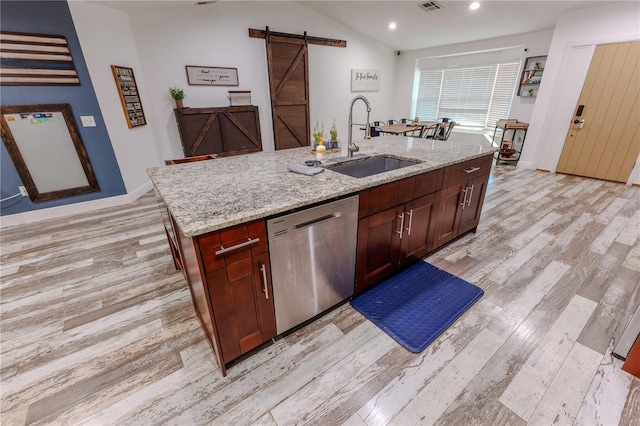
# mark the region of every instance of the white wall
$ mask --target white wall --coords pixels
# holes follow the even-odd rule
[[[121,11],[87,2],[73,1],[68,3],[81,46],[105,123],[120,169],[128,194],[138,192],[140,196],[151,188],[146,172],[146,168],[161,165],[161,160],[155,142],[157,138],[152,120],[147,117],[151,124],[131,129],[128,128],[110,66],[115,65],[131,67],[134,72],[145,112],[150,100],[140,65],[127,14]]]
[[[228,106],[228,90],[251,90],[252,104],[259,106],[263,150],[274,150],[265,40],[248,37],[248,28],[264,29],[268,25],[271,31],[301,34],[305,31],[311,36],[347,40],[347,48],[309,45],[310,117],[312,128],[316,118],[324,123],[326,134],[335,118],[341,140],[346,138],[349,103],[356,94],[350,92],[350,68],[381,68],[382,83],[380,92],[364,94],[372,103],[375,116],[388,116],[393,90],[395,57],[392,51],[324,17],[296,2],[221,2],[213,4],[130,12],[129,16],[142,71],[149,93],[145,105],[149,120],[158,130],[158,142],[163,159],[183,157],[173,111],[174,106],[167,89],[175,85],[185,90],[185,107],[205,107]],[[185,65],[232,67],[238,69],[239,87],[188,86],[186,79]],[[364,108],[359,107],[356,117],[361,114]],[[356,129],[354,134],[363,135]]]
[[[543,83],[540,88],[532,116],[524,150],[518,167],[539,168],[554,172],[558,163],[575,106],[585,78],[589,62],[584,60],[579,71],[571,64],[576,56],[576,47],[588,48],[594,45],[636,40],[640,39],[640,2],[618,2],[598,7],[566,12],[558,20],[549,51],[544,74]],[[628,183],[640,183],[639,160]],[[580,84],[565,84],[577,79]]]
[[[530,56],[546,55],[554,32],[550,30],[482,40],[470,42],[404,52],[400,53],[396,74],[393,105],[394,114],[398,116],[410,116],[414,80],[417,60],[424,58],[488,51],[519,46],[523,46],[521,57],[523,59]],[[514,96],[511,108],[510,117],[527,122],[531,116],[536,98]]]

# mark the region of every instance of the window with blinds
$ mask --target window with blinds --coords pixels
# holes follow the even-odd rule
[[[498,119],[508,118],[510,106],[517,82],[520,61],[506,63],[478,66],[439,69],[421,70],[416,105],[416,115],[422,120],[434,121],[440,118],[448,118],[463,126],[476,127],[493,127]]]

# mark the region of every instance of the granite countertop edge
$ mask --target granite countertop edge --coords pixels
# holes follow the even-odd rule
[[[311,177],[287,171],[288,164],[302,164],[307,160],[314,159],[308,147],[271,152],[261,152],[213,160],[147,169],[158,196],[162,199],[183,233],[189,237],[194,237],[236,225],[272,216],[319,203],[346,196],[380,185],[445,167],[458,163],[492,154],[498,150],[484,136],[475,134],[452,134],[448,141],[433,141],[401,136],[383,136],[356,142],[360,147],[360,153],[373,156],[383,155],[420,161],[419,164],[363,178],[354,178],[327,169]],[[330,165],[337,157],[344,157],[344,153],[327,154],[326,165]]]

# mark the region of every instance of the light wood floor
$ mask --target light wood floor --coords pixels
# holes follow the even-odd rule
[[[491,179],[479,230],[425,259],[483,288],[486,295],[420,355],[407,352],[346,304],[230,368],[227,377],[222,378],[197,320],[184,279],[173,267],[154,196],[149,194],[131,205],[1,231],[1,425],[46,424],[64,425],[241,424],[399,425],[428,424],[455,425],[480,424],[540,425],[555,424],[640,424],[640,380],[622,371],[610,352],[640,300],[640,189],[607,182],[498,166]]]

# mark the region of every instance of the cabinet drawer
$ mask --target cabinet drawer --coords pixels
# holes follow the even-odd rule
[[[411,177],[378,186],[360,193],[359,214],[359,218],[368,216],[406,202],[412,199],[414,188],[415,178]]]
[[[428,172],[415,176],[415,180],[413,198],[414,199],[436,192],[442,188],[442,181],[444,173],[444,169],[439,169]]]
[[[266,226],[263,220],[257,221],[228,228],[202,236],[198,238],[203,263],[206,271],[210,271],[225,267],[225,258],[227,263],[232,262],[268,251],[268,246],[266,232]]]
[[[490,173],[493,157],[491,154],[486,156],[474,159],[450,166],[445,169],[444,183],[444,187],[456,185],[479,176],[487,175]]]

